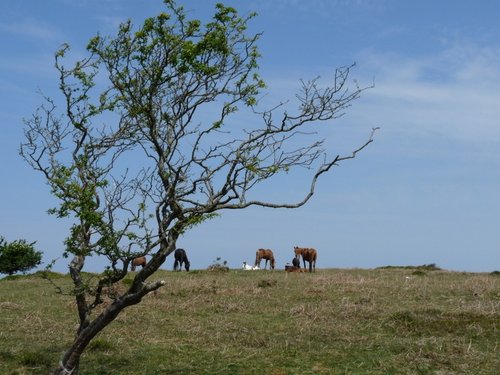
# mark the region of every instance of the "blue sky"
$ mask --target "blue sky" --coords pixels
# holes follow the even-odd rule
[[[413,265],[433,263],[450,270],[487,272],[500,269],[500,58],[500,3],[493,0],[418,1],[392,0],[253,0],[225,1],[243,14],[255,11],[260,15],[251,22],[251,31],[264,33],[259,44],[262,55],[260,73],[268,84],[270,98],[292,99],[300,80],[321,76],[325,83],[336,67],[357,63],[351,75],[362,85],[376,84],[374,88],[364,92],[343,117],[332,122],[327,142],[332,152],[348,152],[365,140],[373,126],[381,126],[374,142],[355,159],[342,165],[320,181],[316,194],[307,206],[296,210],[253,209],[227,213],[188,232],[178,243],[188,251],[193,268],[205,268],[217,257],[227,260],[231,267],[240,267],[243,261],[252,262],[257,247],[274,249],[279,269],[292,259],[294,245],[318,248],[318,268],[370,268],[387,265]],[[131,18],[136,25],[164,9],[161,0],[19,0],[14,2],[0,1],[0,161],[0,234],[10,241],[21,238],[37,242],[46,262],[61,255],[68,224],[45,214],[55,203],[42,177],[30,169],[17,154],[22,138],[22,119],[30,116],[42,101],[38,90],[57,98],[57,75],[53,65],[53,54],[64,41],[71,45],[74,56],[82,56],[87,41],[97,33],[112,35],[121,21]],[[292,183],[269,186],[269,196],[291,196],[303,186],[305,176],[298,175]],[[181,1],[194,17],[209,17],[215,1]],[[89,261],[90,270],[97,271],[104,267],[99,260]],[[67,259],[58,259],[55,270],[66,271]],[[173,261],[168,259],[165,268],[171,268]]]

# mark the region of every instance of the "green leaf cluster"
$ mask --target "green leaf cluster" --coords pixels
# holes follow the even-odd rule
[[[11,275],[18,272],[25,272],[37,266],[41,263],[42,253],[34,249],[35,242],[29,244],[25,239],[18,240],[8,243],[4,238],[0,236],[0,273]]]
[[[91,39],[87,46],[88,51],[99,59],[109,71],[113,86],[119,91],[114,100],[123,102],[131,118],[147,119],[151,120],[151,113],[155,111],[151,106],[152,97],[162,97],[173,106],[178,105],[180,101],[187,100],[180,92],[185,91],[188,96],[205,96],[211,100],[220,95],[227,95],[230,100],[226,107],[225,115],[237,110],[235,103],[239,101],[250,107],[257,103],[256,96],[265,84],[256,71],[260,54],[255,44],[260,35],[246,36],[247,23],[255,14],[242,18],[234,8],[217,3],[215,13],[211,21],[204,24],[198,19],[187,20],[185,11],[173,1],[164,1],[169,11],[146,19],[141,27],[135,32],[131,20],[121,24],[117,37],[112,39],[97,36]],[[108,107],[113,108],[117,103],[113,101]],[[221,127],[222,122],[217,122],[215,128]]]

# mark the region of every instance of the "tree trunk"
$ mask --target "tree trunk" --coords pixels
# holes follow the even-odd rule
[[[128,306],[136,304],[140,302],[142,298],[148,291],[135,294],[126,294],[112,304],[101,314],[95,319],[85,328],[78,332],[74,341],[70,348],[65,353],[57,368],[53,371],[52,375],[78,375],[80,358],[85,349],[93,338],[102,330],[115,319],[122,310]]]

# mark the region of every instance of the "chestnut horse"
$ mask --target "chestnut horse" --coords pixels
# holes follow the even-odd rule
[[[144,268],[147,262],[145,256],[141,256],[143,257],[139,257],[132,260],[131,266],[131,270],[134,272],[137,266],[142,266],[142,268]]]
[[[260,268],[260,264],[262,259],[265,259],[265,264],[264,269],[266,269],[269,260],[270,262],[270,269],[274,269],[275,267],[275,259],[272,250],[268,249],[260,249],[256,251],[255,267],[256,265]]]
[[[317,252],[315,249],[311,248],[302,248],[295,246],[294,248],[295,256],[298,257],[302,256],[303,264],[304,264],[304,268],[306,268],[306,261],[309,262],[309,272],[315,271],[316,262],[317,256]]]

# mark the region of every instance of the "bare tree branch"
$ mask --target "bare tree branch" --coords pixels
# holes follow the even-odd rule
[[[354,158],[372,142],[376,127],[366,140],[348,155],[328,155],[318,123],[326,126],[342,116],[366,88],[349,81],[354,64],[336,69],[330,85],[322,86],[319,77],[301,81],[295,99],[285,101],[264,110],[258,100],[266,86],[257,73],[259,54],[256,46],[261,34],[247,35],[247,22],[255,16],[240,17],[235,9],[218,4],[212,20],[203,25],[200,20],[188,20],[183,9],[172,0],[166,0],[168,11],[145,21],[141,28],[135,29],[130,21],[122,24],[114,38],[93,37],[87,46],[88,56],[67,68],[63,63],[70,50],[66,44],[55,54],[63,109],[59,111],[56,100],[44,97],[44,103],[25,124],[25,138],[19,153],[32,168],[42,173],[59,203],[49,213],[72,220],[63,255],[72,257],[69,266],[80,323],[74,340],[54,374],[78,373],[80,357],[89,342],[125,308],[140,302],[145,295],[161,287],[164,283],[148,281],[175,249],[179,236],[222,210],[244,209],[251,206],[278,208],[297,208],[307,203],[313,195],[319,178],[340,163]],[[251,194],[259,185],[272,184],[276,177],[288,172],[303,169],[311,172],[308,188],[296,202],[273,202],[253,198]],[[129,264],[136,257],[145,255],[150,259],[145,267],[133,275],[133,281],[125,292],[113,287],[127,275]],[[99,256],[107,262],[103,273],[89,278],[83,273],[87,257]],[[95,311],[107,299],[111,301],[98,316]],[[238,110],[248,115],[238,117]]]

